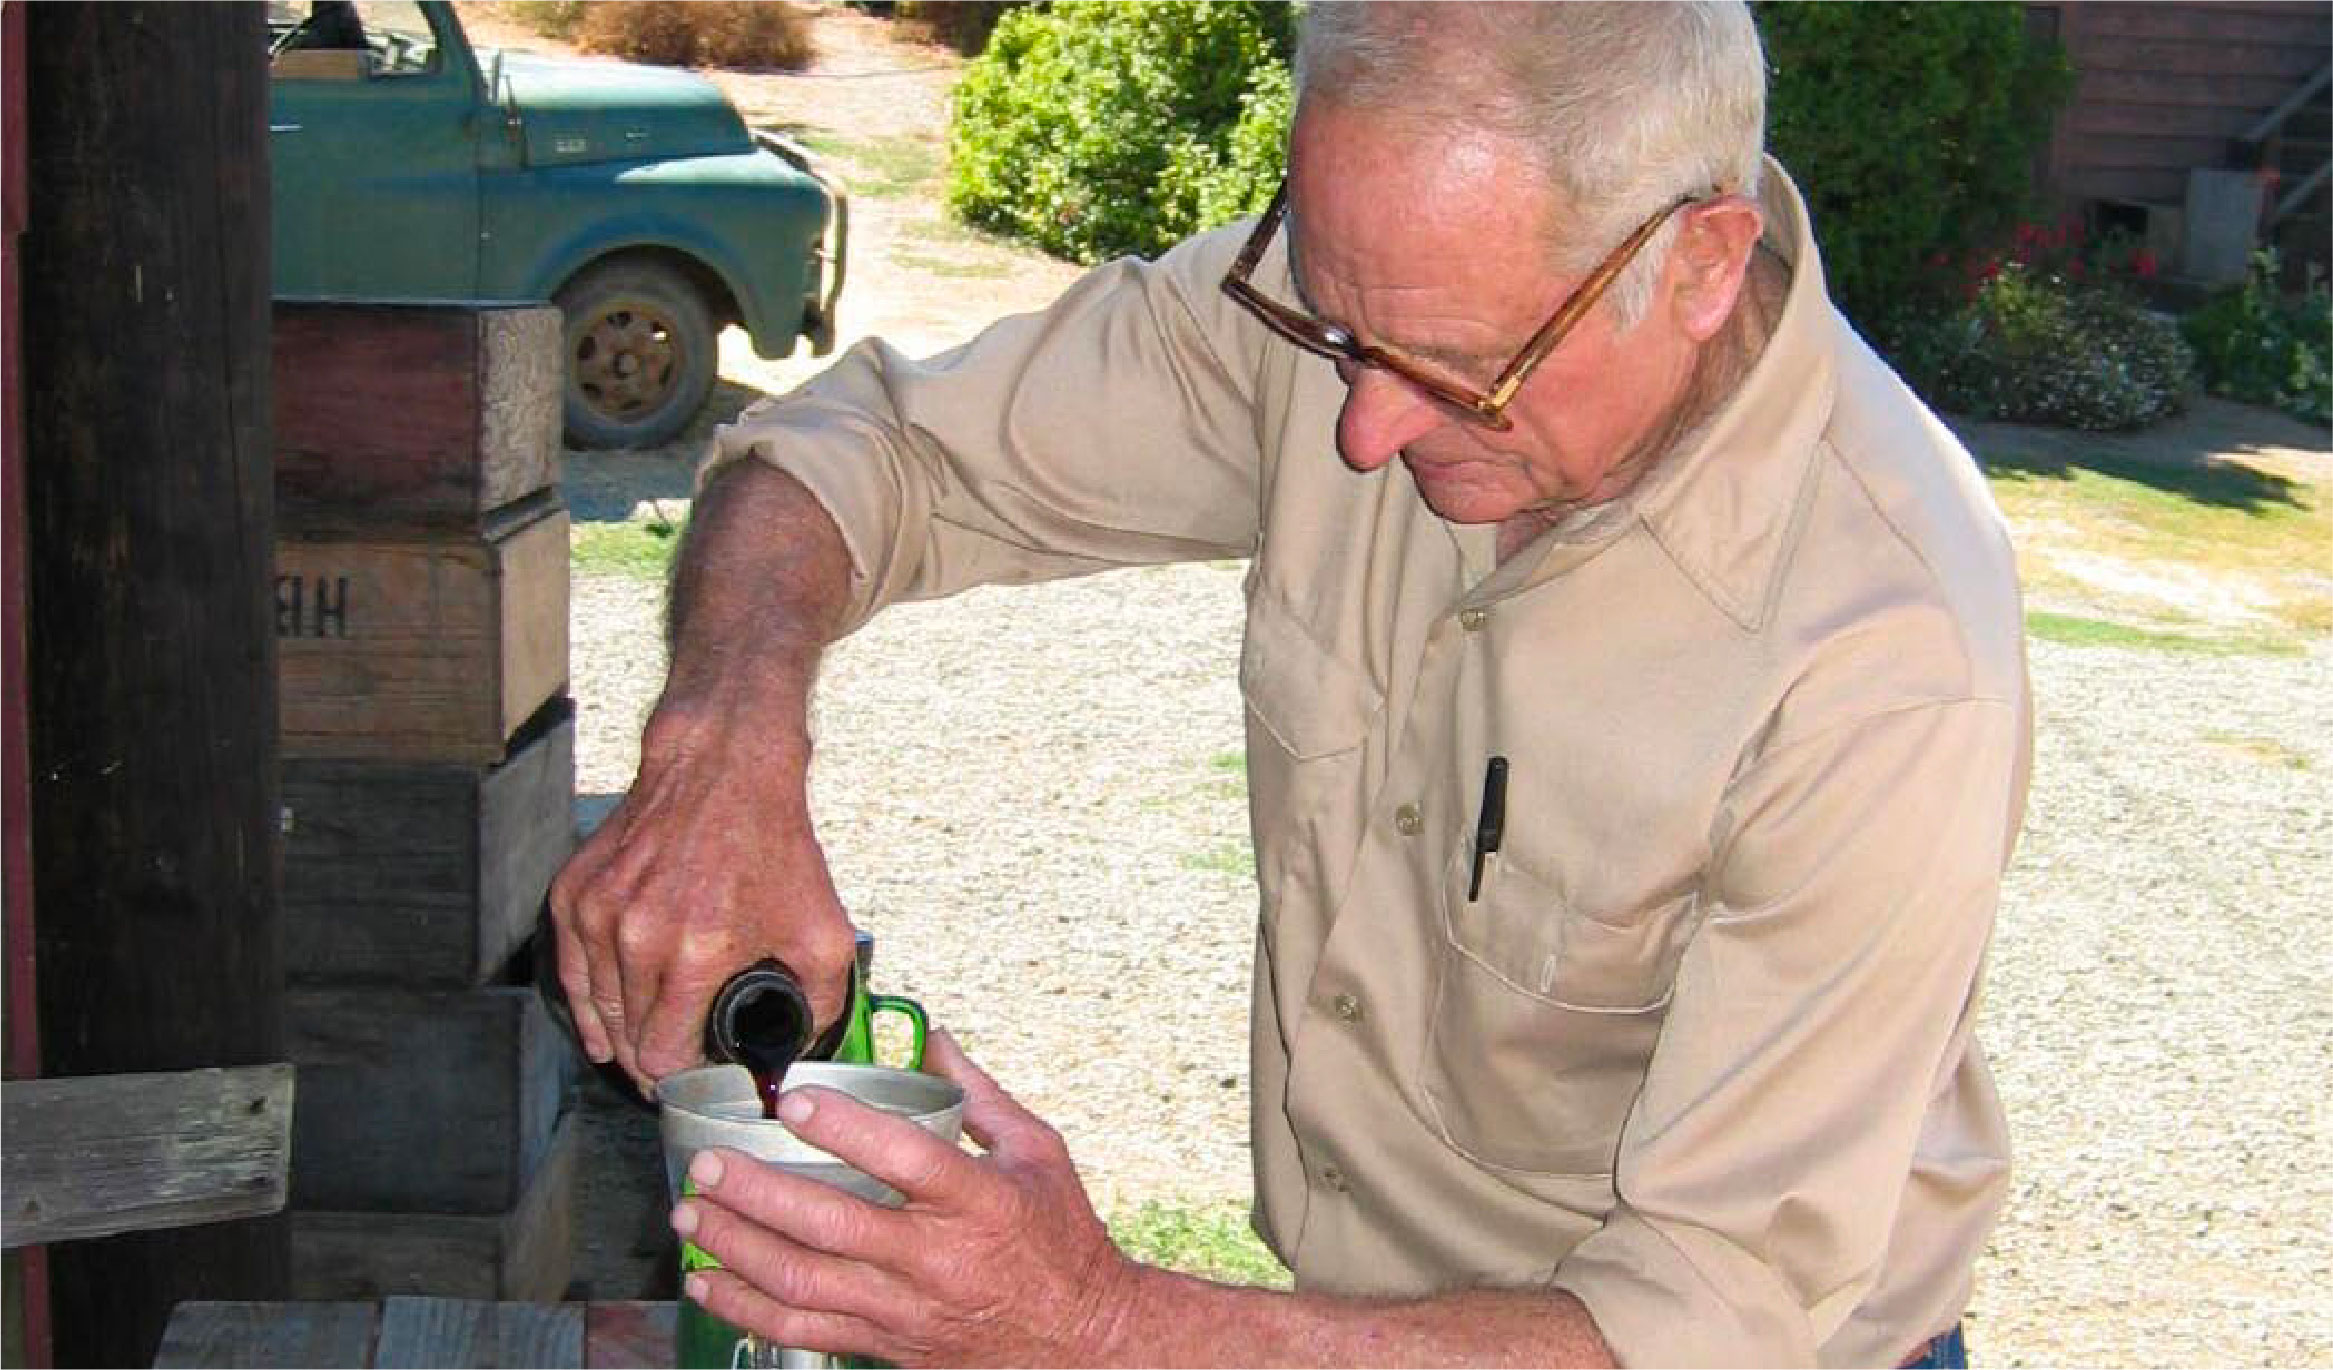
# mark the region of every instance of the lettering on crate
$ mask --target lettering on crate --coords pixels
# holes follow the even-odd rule
[[[324,576],[278,575],[275,580],[276,630],[277,637],[348,638],[349,576]]]

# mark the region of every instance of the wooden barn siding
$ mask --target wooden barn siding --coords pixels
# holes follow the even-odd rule
[[[2094,198],[2179,203],[2191,168],[2225,166],[2230,143],[2333,55],[2333,8],[2312,0],[2204,0],[2188,3],[2157,3],[2152,0],[2064,0],[2028,6],[2046,32],[2051,22],[2077,73],[2077,87],[2057,120],[2043,175],[2044,198],[2063,205]]]

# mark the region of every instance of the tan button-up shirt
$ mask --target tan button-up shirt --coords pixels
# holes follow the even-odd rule
[[[1218,290],[1245,226],[1095,271],[1044,313],[1002,321],[968,345],[922,363],[868,342],[797,394],[759,406],[720,437],[714,462],[753,453],[798,475],[832,511],[854,559],[854,623],[890,602],[1136,563],[1251,556],[1242,670],[1261,909],[1251,1062],[1259,1227],[1305,1289],[1404,1296],[1468,1286],[1563,1287],[1583,1299],[1623,1363],[1893,1364],[1958,1317],[2007,1180],[2004,1122],[1971,1028],[1979,973],[2023,801],[2030,714],[2012,553],[1979,474],[1963,450],[1833,311],[1797,192],[1769,166],[1768,243],[1795,265],[1786,310],[1753,373],[1717,417],[1630,493],[1496,563],[1493,528],[1449,525],[1426,508],[1400,465],[1355,475],[1332,445],[1342,390],[1329,365],[1271,337]],[[1470,892],[1486,763],[1508,759],[1503,841]],[[1258,278],[1287,286],[1277,250]]]

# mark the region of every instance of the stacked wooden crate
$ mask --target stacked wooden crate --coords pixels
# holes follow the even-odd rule
[[[289,1052],[300,1070],[291,1177],[295,1295],[318,1299],[420,1294],[503,1299],[558,1299],[567,1284],[578,1125],[568,1115],[573,1059],[517,964],[551,878],[572,847],[573,715],[568,683],[568,518],[559,498],[560,318],[555,308],[518,305],[284,304],[275,313],[276,569],[284,839],[283,901]]]

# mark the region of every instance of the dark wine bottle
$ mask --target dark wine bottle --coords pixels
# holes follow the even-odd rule
[[[813,1038],[815,1025],[811,1005],[797,978],[783,962],[766,958],[731,977],[718,991],[707,1013],[704,1048],[708,1059],[742,1065],[753,1075],[765,1118],[773,1118],[785,1075],[796,1060],[822,1060],[831,1057],[848,1027],[848,1014],[841,1015],[827,1032]]]

